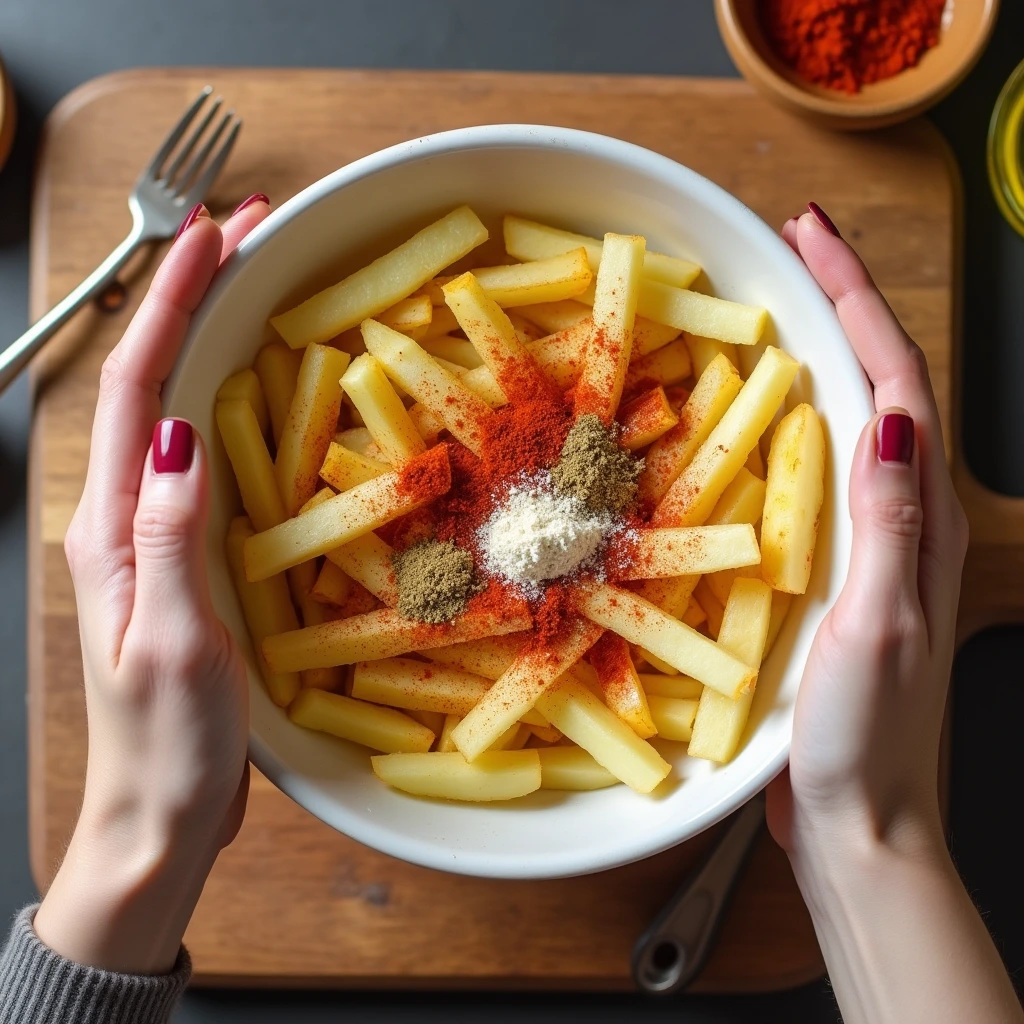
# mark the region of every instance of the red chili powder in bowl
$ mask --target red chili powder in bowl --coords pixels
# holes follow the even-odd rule
[[[853,94],[864,85],[891,77],[918,63],[925,52],[939,42],[942,15],[947,0],[760,0],[758,7],[763,31],[776,53],[802,77],[809,82]]]

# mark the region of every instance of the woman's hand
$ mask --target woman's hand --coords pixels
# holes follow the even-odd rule
[[[850,510],[854,532],[850,571],[841,595],[821,625],[807,663],[797,704],[789,772],[772,789],[769,815],[774,836],[789,851],[851,827],[894,840],[905,834],[941,836],[937,791],[938,746],[952,662],[960,580],[967,542],[967,523],[947,470],[940,423],[923,353],[905,333],[854,251],[810,213],[786,223],[783,234],[835,305],[841,323],[872,385],[877,414],[865,427],[854,455],[850,484]]]
[[[174,966],[185,927],[219,850],[232,841],[241,824],[247,796],[247,682],[242,657],[211,605],[206,574],[208,467],[203,441],[186,421],[161,420],[161,387],[173,367],[193,313],[221,262],[269,211],[264,195],[244,202],[221,231],[201,206],[189,214],[127,332],[103,364],[86,486],[65,541],[78,606],[88,721],[88,761],[82,809],[64,861],[34,920],[41,941],[73,961],[127,973],[164,973]]]
[[[960,578],[968,540],[967,523],[947,470],[940,423],[923,353],[905,333],[854,251],[840,238],[831,221],[812,205],[811,212],[786,223],[782,233],[835,305],[841,323],[873,387],[876,414],[865,427],[854,455],[849,490],[854,537],[848,576],[839,599],[822,622],[807,662],[797,702],[789,769],[769,787],[768,818],[772,834],[787,851],[812,916],[845,1021],[1020,1021],[1019,1007],[991,940],[956,874],[945,847],[937,794],[939,742],[953,655]]]

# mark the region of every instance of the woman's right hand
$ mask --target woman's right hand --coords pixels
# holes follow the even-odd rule
[[[873,388],[876,413],[865,426],[853,457],[850,487],[853,545],[848,575],[840,596],[821,624],[808,659],[797,701],[789,767],[768,789],[768,820],[773,836],[786,850],[811,913],[845,1021],[1020,1021],[1020,1008],[993,944],[954,869],[945,846],[937,790],[939,744],[953,657],[960,581],[969,530],[947,468],[940,421],[924,355],[903,330],[853,249],[842,240],[831,221],[812,203],[811,212],[788,222],[782,232],[830,299]]]

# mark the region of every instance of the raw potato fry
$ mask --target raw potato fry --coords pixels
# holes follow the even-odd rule
[[[543,650],[522,652],[454,731],[453,738],[460,751],[470,761],[489,748],[497,738],[534,706],[539,695],[552,686],[561,675],[578,661],[601,635],[602,629],[582,619],[576,619],[560,638]]]
[[[447,452],[443,446],[429,450],[420,459],[424,480],[422,485],[407,492],[402,487],[403,476],[397,473],[385,474],[333,497],[304,514],[257,534],[246,542],[245,554],[247,575],[253,582],[333,549],[426,504],[447,491],[451,483]]]
[[[657,386],[639,396],[620,408],[617,415],[621,427],[618,442],[628,450],[633,451],[647,446],[673,428],[678,422],[679,418],[671,407],[663,387]]]
[[[650,698],[650,712],[660,738],[673,741],[688,742],[691,738],[694,719],[697,711],[698,703],[697,699],[680,699],[652,694]]]
[[[488,296],[473,273],[467,273],[446,284],[443,289],[446,300],[456,317],[460,326],[504,393],[521,393],[524,389],[539,390],[548,389],[548,382],[539,369],[525,345],[521,343],[509,318],[495,301]]]
[[[336,434],[334,440],[350,450],[369,458],[378,458],[381,454],[368,429],[363,426],[343,430]]]
[[[649,700],[654,696],[670,698],[678,700],[698,700],[704,689],[703,684],[696,680],[683,675],[668,676],[643,673],[639,677],[642,685]]]
[[[335,564],[329,561],[325,561],[310,592],[310,596],[319,602],[341,606],[348,598],[351,592],[351,580],[345,572]]]
[[[236,399],[246,400],[253,410],[262,435],[267,436],[270,426],[269,413],[267,403],[259,378],[253,369],[246,368],[228,377],[217,391],[216,398],[218,402]]]
[[[709,573],[741,566],[757,565],[761,558],[753,527],[747,524],[683,528],[637,529],[616,548],[612,542],[611,556],[615,576],[620,579],[647,579]]]
[[[703,524],[730,481],[734,478],[784,398],[799,368],[797,362],[777,348],[768,347],[758,366],[714,429],[655,509],[651,522],[657,526],[693,526]]]
[[[768,322],[768,312],[765,308],[746,305],[653,281],[644,281],[639,293],[637,313],[646,318],[673,327],[690,334],[739,345],[753,345],[759,340]]]
[[[727,603],[719,635],[719,644],[748,664],[760,667],[770,623],[772,598],[770,588],[760,580],[738,578],[735,582]],[[734,756],[747,721],[754,692],[753,688],[733,701],[705,689],[701,697],[688,750],[689,755],[725,763]]]
[[[547,334],[552,334],[570,327],[591,316],[591,308],[573,299],[567,299],[554,302],[536,304],[518,307],[518,313],[542,329]]]
[[[324,345],[310,345],[304,352],[295,391],[278,446],[275,462],[275,474],[286,513],[293,517],[305,501],[315,492],[321,466],[336,428],[341,405],[341,388],[338,381],[346,370],[350,357],[346,354]]]
[[[278,444],[287,419],[297,383],[303,352],[294,350],[280,342],[273,342],[262,347],[256,357],[254,367],[267,403],[274,443]]]
[[[320,470],[320,478],[338,491],[344,491],[391,471],[386,463],[371,459],[352,451],[336,441],[331,441]]]
[[[692,368],[689,352],[683,339],[678,339],[629,364],[624,383],[624,392],[631,395],[640,390],[644,390],[657,385],[667,386],[675,384],[690,376]]]
[[[240,491],[243,507],[257,530],[266,530],[282,522],[286,516],[267,446],[252,408],[247,400],[235,399],[217,402],[215,413],[219,431]]]
[[[360,584],[353,580],[350,589],[350,593],[343,604],[337,608],[336,612],[324,620],[337,621],[368,613],[381,607],[381,604],[376,597]]]
[[[420,653],[433,661],[453,666],[493,681],[501,677],[513,663],[528,638],[516,633],[491,637],[438,648],[424,649]]]
[[[712,638],[717,641],[719,634],[724,612],[724,607],[705,580],[701,578],[694,590],[694,598],[698,601],[706,615],[708,631]]]
[[[752,684],[755,672],[704,636],[696,632],[633,592],[608,584],[593,583],[576,587],[575,597],[577,608],[593,622],[617,633],[629,642],[640,645],[678,670],[727,695],[733,697]]]
[[[463,206],[418,232],[400,246],[349,276],[338,284],[324,290],[292,309],[271,319],[271,324],[292,348],[300,348],[312,343],[324,342],[367,319],[373,317],[417,290],[443,269],[464,256],[488,237],[487,230],[469,207]]]
[[[707,573],[702,578],[711,592],[723,607],[727,601],[734,580],[739,576],[744,576],[750,578],[760,578],[760,566],[749,566],[735,569],[728,569]]]
[[[433,313],[430,325],[425,329],[421,338],[417,339],[422,343],[440,339],[459,329],[458,323],[453,313],[444,302],[443,293],[438,285],[438,302],[433,303]]]
[[[774,645],[793,600],[793,595],[779,591],[772,590],[772,598],[771,615],[764,653],[765,658]]]
[[[685,338],[691,356],[694,376],[699,378],[705,370],[718,355],[724,355],[729,361],[733,368],[738,369],[740,364],[736,346],[725,342],[690,334]],[[746,346],[743,351],[750,351],[752,347]]]
[[[316,626],[268,637],[263,644],[263,652],[273,671],[300,671],[307,668],[326,667],[397,656],[421,649],[527,629],[532,623],[525,603],[521,612],[499,615],[495,613],[475,611],[471,602],[469,609],[450,623],[429,625],[402,616],[395,610],[387,608]]]
[[[606,788],[616,784],[620,781],[609,771],[598,763],[590,753],[580,747],[559,746],[538,749],[542,776],[541,788],[545,789],[575,791],[585,791]]]
[[[521,315],[518,309],[511,309],[506,313],[519,341],[523,344],[538,340],[548,333],[537,326]]]
[[[690,463],[699,448],[706,440],[732,403],[742,387],[742,381],[735,369],[722,355],[712,360],[701,374],[680,415],[679,423],[653,444],[645,459],[645,465],[638,482],[640,499],[650,502],[660,502],[676,479]]]
[[[470,712],[492,685],[491,680],[454,668],[443,668],[421,661],[399,658],[357,663],[354,670],[352,696],[364,700],[410,710],[438,712],[463,717]]]
[[[472,272],[488,295],[501,307],[514,307],[571,298],[585,291],[593,279],[584,248],[578,248],[563,254],[533,262],[476,269]]]
[[[641,596],[675,618],[683,619],[691,600],[691,596],[699,578],[695,575],[687,575],[660,579],[646,580],[636,587],[636,592]]]
[[[243,546],[247,537],[253,534],[252,525],[246,517],[238,517],[232,521],[227,534],[226,549],[229,567],[253,646],[259,668],[272,701],[280,707],[287,707],[299,692],[300,680],[297,672],[271,672],[263,656],[260,644],[266,636],[298,628],[299,623],[284,576],[276,575],[258,583],[248,583],[244,571]]]
[[[388,753],[428,751],[435,738],[433,731],[398,711],[362,702],[351,698],[317,689],[308,689],[299,694],[289,709],[289,717],[296,725],[322,732]]]
[[[541,696],[538,701],[538,708],[564,735],[591,754],[595,761],[637,792],[649,793],[671,772],[671,767],[651,745],[641,738],[609,709],[584,685],[568,676],[557,686]]]
[[[454,743],[451,739],[451,732],[461,719],[458,716],[449,714],[445,716],[444,724],[440,735],[438,738],[436,748],[438,752],[447,753],[452,753],[458,751]]]
[[[344,670],[337,667],[320,667],[301,671],[300,678],[303,689],[317,689],[329,691],[341,691],[344,681]],[[319,625],[329,619],[326,606],[314,599],[311,592],[299,601],[302,624],[307,627]]]
[[[419,342],[422,348],[437,359],[443,359],[467,369],[474,369],[483,365],[483,361],[471,342],[463,339],[443,335],[433,339],[424,339]]]
[[[397,331],[405,332],[428,325],[432,322],[433,306],[428,296],[420,295],[412,295],[401,300],[379,314],[374,318],[379,322]]]
[[[501,750],[518,750],[523,748],[532,734],[529,727],[521,723],[515,723],[495,741],[489,749],[496,751]]]
[[[575,388],[575,415],[596,414],[607,425],[615,419],[631,355],[637,297],[646,244],[642,236],[608,234],[604,237],[604,246],[596,281],[595,299],[592,314],[592,332],[585,354],[583,372]]]
[[[766,487],[765,482],[756,478],[744,467],[739,470],[730,484],[726,487],[707,520],[707,525],[747,523],[755,527],[762,516]]]
[[[364,340],[369,351],[379,360],[388,376],[399,383],[419,403],[424,406],[465,446],[479,455],[482,423],[491,413],[491,408],[464,385],[460,379],[440,366],[431,356],[414,341],[373,321],[365,321],[362,325]]]
[[[679,674],[677,669],[671,665],[663,661],[650,652],[642,648],[636,647],[640,660],[645,661],[658,672],[670,676]]]
[[[585,249],[591,270],[597,275],[602,258],[603,246],[599,239],[558,229],[507,214],[503,223],[505,248],[509,255],[521,260],[539,260],[580,247]],[[691,261],[652,252],[646,252],[642,268],[643,276],[651,280],[662,281],[680,288],[688,287],[699,275],[701,267]]]
[[[603,702],[639,736],[645,739],[654,735],[656,730],[648,705],[645,693],[631,659],[628,645],[625,640],[613,633],[605,632],[590,651],[590,662],[596,673]]]
[[[557,743],[562,737],[560,731],[551,726],[541,726],[530,724],[528,727],[533,736],[545,743]]]
[[[387,376],[384,368],[372,352],[357,357],[341,379],[341,386],[360,414],[374,442],[380,450],[385,460],[393,467],[400,467],[426,450],[426,445]],[[415,344],[396,332],[391,332],[411,345]]]
[[[686,609],[680,618],[686,624],[693,628],[697,629],[707,621],[707,617],[697,601],[691,597],[689,601]]]
[[[337,566],[384,604],[390,607],[397,606],[399,594],[391,561],[392,547],[371,531],[326,553],[327,560]]]
[[[792,594],[802,594],[807,590],[824,492],[825,441],[819,418],[810,405],[801,404],[782,419],[773,438],[769,455],[765,502],[761,530],[763,553],[761,575],[770,588]]]
[[[428,728],[436,737],[440,735],[443,729],[445,715],[436,712],[421,710],[406,710],[405,713],[416,721]]]
[[[538,752],[534,750],[489,751],[470,764],[458,753],[389,754],[370,757],[373,771],[382,781],[394,788],[420,797],[478,802],[513,800],[535,791],[541,786],[542,774]]]
[[[641,317],[636,315],[634,323],[634,331],[632,345],[632,360],[636,360],[667,345],[679,337],[679,330]]]
[[[301,515],[315,508],[336,495],[334,491],[330,486],[325,486],[317,490],[311,498],[306,501],[300,509],[298,514]]]

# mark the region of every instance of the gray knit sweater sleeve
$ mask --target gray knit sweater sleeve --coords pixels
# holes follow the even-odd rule
[[[51,950],[36,936],[32,923],[37,907],[32,905],[18,914],[6,946],[0,954],[0,1024],[160,1024],[167,1022],[190,977],[192,963],[183,947],[173,970],[169,975],[149,976],[120,974],[74,963]]]

